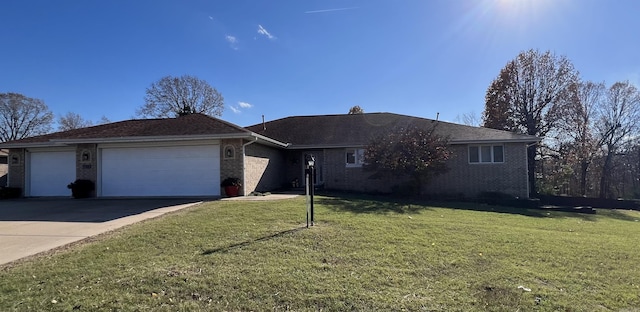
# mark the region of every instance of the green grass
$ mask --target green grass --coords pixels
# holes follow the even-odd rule
[[[640,212],[599,210],[597,216],[452,203],[427,205],[400,203],[373,198],[318,197],[316,203],[316,227],[305,229],[305,200],[301,197],[293,200],[261,202],[216,201],[120,230],[88,243],[6,267],[0,273],[0,311],[7,311],[250,311],[347,311],[397,310],[428,311],[615,311],[640,307]]]

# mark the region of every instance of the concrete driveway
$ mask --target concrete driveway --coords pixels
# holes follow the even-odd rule
[[[159,216],[168,212],[179,210],[203,202],[199,199],[82,199],[78,200],[70,199],[22,199],[18,200],[0,200],[0,265],[33,255],[61,246],[147,219]]]

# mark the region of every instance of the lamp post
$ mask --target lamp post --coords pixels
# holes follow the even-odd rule
[[[307,203],[307,227],[309,227],[309,220],[312,227],[314,224],[314,206],[313,199],[314,195],[315,161],[315,157],[311,154],[306,154],[305,157],[306,167],[305,172]]]

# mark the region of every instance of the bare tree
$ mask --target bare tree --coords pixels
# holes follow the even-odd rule
[[[598,108],[599,118],[596,128],[598,139],[603,148],[604,156],[600,181],[600,198],[610,197],[612,168],[614,157],[625,145],[632,142],[637,137],[639,128],[640,116],[640,93],[636,87],[626,80],[625,82],[616,82],[607,90],[605,99]]]
[[[99,125],[104,124],[111,123],[111,120],[107,118],[107,117],[103,115],[97,123]]]
[[[454,121],[465,125],[477,127],[482,125],[482,121],[481,117],[477,115],[475,111],[471,111],[471,112],[456,116],[456,117]]]
[[[559,139],[565,141],[567,146],[569,146],[567,153],[563,155],[564,161],[576,163],[579,174],[579,183],[580,195],[586,196],[587,188],[587,176],[590,165],[595,157],[600,145],[597,141],[594,133],[596,122],[599,117],[596,108],[600,106],[602,101],[605,89],[604,83],[597,83],[586,81],[575,85],[575,95],[574,100],[564,107],[559,121],[558,132]]]
[[[221,116],[224,108],[224,100],[222,95],[205,81],[193,76],[188,75],[184,75],[179,77],[166,76],[153,83],[146,90],[145,103],[137,112],[138,116],[147,117],[168,118],[186,114],[197,113],[206,114],[212,116]]]
[[[348,113],[349,114],[363,114],[364,112],[364,111],[360,106],[356,105],[356,106],[351,107]]]
[[[75,129],[92,126],[94,124],[90,120],[86,120],[82,118],[78,113],[68,112],[67,114],[58,118],[58,131],[65,131]]]
[[[388,179],[393,177],[407,178],[411,179],[412,191],[415,195],[420,195],[424,186],[432,178],[447,171],[448,169],[446,162],[451,156],[451,152],[448,147],[448,139],[434,133],[434,127],[430,129],[424,129],[414,126],[409,126],[405,128],[396,128],[389,132],[379,136],[372,140],[367,147],[364,156],[364,169],[376,172],[371,178],[383,178]]]
[[[504,67],[497,78],[490,85],[486,94],[486,104],[483,116],[484,125],[487,127],[543,137],[556,126],[560,115],[561,107],[572,99],[571,86],[577,82],[578,74],[569,60],[565,57],[559,57],[549,52],[541,53],[536,50],[530,50],[521,53]],[[537,146],[533,145],[528,148],[528,159],[529,179],[532,195],[537,193],[535,181]]]
[[[46,104],[41,99],[30,98],[18,93],[0,93],[0,142],[16,140],[36,135],[47,134],[50,130],[53,119],[53,115],[49,110]]]

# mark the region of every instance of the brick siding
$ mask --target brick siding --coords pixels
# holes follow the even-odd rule
[[[346,149],[328,149],[324,151],[325,157],[325,168],[326,172],[325,179],[325,188],[330,189],[343,190],[372,193],[387,193],[391,191],[391,187],[397,183],[389,183],[387,180],[371,178],[373,172],[364,170],[362,167],[346,167]]]
[[[76,179],[84,179],[93,181],[95,183],[97,180],[97,174],[98,170],[97,166],[97,144],[78,144],[76,151]]]
[[[21,188],[24,195],[25,183],[25,149],[9,149],[8,161],[9,181],[8,185],[11,187]],[[16,163],[14,159],[18,159]]]
[[[526,144],[522,143],[504,144],[504,163],[470,164],[468,158],[468,145],[450,145],[453,156],[448,162],[449,172],[436,177],[425,188],[425,193],[443,194],[461,194],[468,197],[473,197],[482,192],[500,192],[523,198],[528,198],[528,189]]]
[[[0,187],[2,187],[6,186],[7,181],[8,165],[8,156],[6,155],[0,155]]]
[[[484,191],[496,191],[523,198],[528,197],[528,190],[526,156],[526,145],[522,143],[504,144],[504,155],[505,159],[504,163],[481,164],[468,164],[468,145],[450,145],[454,155],[447,163],[450,169],[447,173],[437,176],[423,188],[423,194],[458,194],[469,197],[474,197]],[[326,149],[311,152],[321,156],[324,187],[328,189],[376,193],[386,193],[391,191],[392,187],[402,183],[407,180],[371,179],[373,172],[365,171],[362,167],[346,168],[345,149]],[[307,152],[288,153],[291,160],[287,175],[290,179],[301,171],[301,165],[293,164],[293,160]]]
[[[248,194],[254,191],[264,192],[281,188],[286,182],[284,171],[284,157],[282,150],[255,143],[245,147],[245,156],[244,160],[245,166],[245,192]]]
[[[221,183],[224,179],[231,177],[236,178],[243,180],[243,160],[242,149],[243,139],[228,139],[221,141],[220,150],[220,179]],[[233,148],[233,156],[228,158],[225,154],[227,148]],[[222,187],[219,194],[225,194]],[[241,195],[243,195],[242,188],[241,189]],[[246,183],[242,180],[243,185]]]

